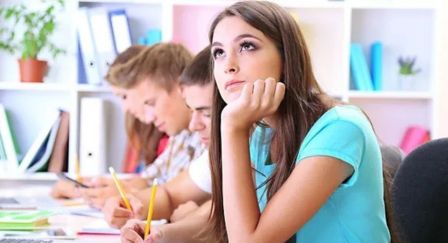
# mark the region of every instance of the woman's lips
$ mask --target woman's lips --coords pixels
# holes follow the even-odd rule
[[[240,87],[243,83],[244,85],[245,81],[239,80],[232,80],[225,83],[225,90],[232,91],[230,90]]]

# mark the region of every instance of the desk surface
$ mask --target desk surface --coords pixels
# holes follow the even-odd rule
[[[61,212],[49,218],[50,227],[55,227],[62,228],[67,231],[76,232],[84,226],[95,222],[96,221],[105,221],[102,219],[85,216],[80,216],[71,214],[65,210],[60,209],[64,208],[61,203],[53,200],[49,194],[54,181],[44,180],[16,180],[8,178],[9,179],[0,179],[0,196],[5,197],[11,197],[23,199],[26,199],[37,204],[41,208],[50,209],[56,206],[55,210]],[[52,242],[74,242],[109,243],[120,242],[119,236],[115,235],[79,235],[73,240],[58,240]]]

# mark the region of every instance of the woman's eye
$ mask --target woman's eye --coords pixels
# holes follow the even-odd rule
[[[240,50],[243,51],[247,51],[254,50],[255,48],[255,47],[252,43],[248,42],[243,42],[241,45],[241,46]]]
[[[144,101],[144,105],[147,106],[154,106],[154,102],[152,101]]]
[[[212,54],[214,58],[215,59],[221,57],[224,53],[225,52],[221,49],[217,48],[215,50],[214,49]]]
[[[127,98],[127,96],[125,95],[121,95],[121,99],[124,100],[128,99]]]

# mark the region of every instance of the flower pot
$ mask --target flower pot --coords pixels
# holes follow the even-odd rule
[[[417,77],[414,75],[405,75],[399,74],[398,79],[398,85],[400,90],[405,91],[415,91],[417,87]]]
[[[48,62],[35,59],[19,59],[18,62],[19,62],[20,74],[20,80],[23,82],[38,82],[42,83],[43,82],[43,78],[46,74],[47,70],[47,63]]]

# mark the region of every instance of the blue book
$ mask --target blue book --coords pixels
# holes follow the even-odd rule
[[[159,29],[149,29],[146,35],[146,44],[148,45],[152,45],[160,42],[161,40],[161,30]]]
[[[369,69],[367,64],[366,59],[363,53],[361,45],[356,43],[352,43],[350,51],[350,61],[351,73],[352,79],[357,90],[366,91],[372,91],[373,87]]]
[[[371,76],[374,90],[378,91],[383,89],[382,88],[383,79],[382,74],[382,65],[383,47],[382,43],[378,41],[376,41],[371,45],[370,52]]]

